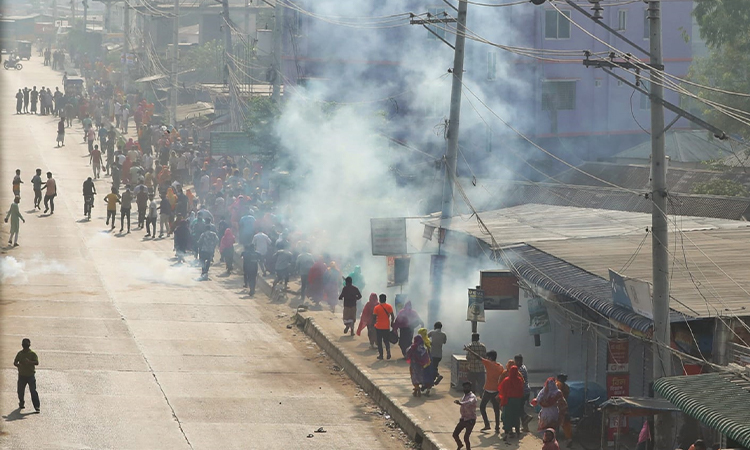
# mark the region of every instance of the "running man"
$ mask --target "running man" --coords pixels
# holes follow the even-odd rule
[[[116,216],[116,209],[117,205],[120,201],[120,197],[115,187],[112,186],[111,193],[105,196],[104,200],[107,204],[107,213],[106,224],[109,225],[111,220],[111,226],[110,230],[113,230],[115,228]]]
[[[202,233],[197,243],[197,245],[199,252],[199,258],[202,264],[202,268],[201,277],[204,279],[208,279],[208,271],[213,260],[216,247],[219,243],[219,239],[216,233],[212,228],[208,228],[207,230]],[[210,227],[210,219],[206,219],[207,225]]]

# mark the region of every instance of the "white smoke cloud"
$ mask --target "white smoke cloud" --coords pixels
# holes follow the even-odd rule
[[[18,260],[12,256],[6,256],[0,259],[0,280],[2,283],[17,284],[22,284],[27,283],[30,279],[40,275],[57,274],[65,274],[70,272],[68,268],[58,261],[45,258],[43,254],[36,254],[28,261]]]

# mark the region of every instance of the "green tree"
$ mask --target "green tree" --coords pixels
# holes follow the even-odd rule
[[[750,0],[699,0],[693,12],[700,27],[701,36],[706,42],[709,48],[708,57],[696,58],[691,66],[688,76],[690,80],[702,85],[729,91],[750,94],[750,74],[748,70],[750,64]],[[701,102],[692,99],[688,104],[690,109],[702,114],[708,120],[729,134],[738,134],[750,139],[750,127],[732,118]],[[750,97],[720,92],[714,90],[691,86],[684,86],[698,97],[745,111],[750,111]]]
[[[741,184],[732,180],[720,179],[717,179],[706,182],[698,183],[693,187],[692,194],[707,195],[734,196],[745,197],[749,197],[748,190]]]
[[[279,141],[275,129],[278,120],[281,114],[281,111],[278,105],[268,97],[253,96],[247,99],[246,106],[243,111],[246,120],[244,126],[244,131],[248,133],[250,139],[262,149],[262,157],[267,160],[273,159],[280,148]]]
[[[730,45],[740,49],[750,50],[750,7],[747,0],[698,0],[693,13],[699,25],[701,36],[710,47],[719,49],[725,45]]]
[[[202,45],[193,47],[181,54],[179,60],[180,71],[183,71],[195,69],[195,75],[189,77],[201,82],[212,83],[223,83],[224,53],[224,48],[223,43],[217,40],[213,40],[205,43]]]

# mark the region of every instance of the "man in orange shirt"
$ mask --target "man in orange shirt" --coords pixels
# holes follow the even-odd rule
[[[392,306],[386,303],[386,294],[380,294],[379,299],[379,304],[374,307],[373,314],[373,319],[376,332],[377,345],[379,354],[377,358],[379,360],[383,360],[383,344],[384,342],[387,354],[387,359],[391,359],[389,335],[388,335],[395,319]]]
[[[487,352],[486,359],[477,354],[467,347],[464,348],[480,359],[485,369],[485,382],[480,405],[480,409],[484,422],[484,426],[481,431],[491,430],[491,426],[486,411],[487,404],[491,402],[495,413],[495,431],[499,433],[500,429],[500,400],[498,396],[498,386],[502,375],[505,369],[502,365],[496,362],[497,356],[497,352],[493,350]]]

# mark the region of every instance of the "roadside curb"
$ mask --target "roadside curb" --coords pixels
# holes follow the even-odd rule
[[[295,319],[297,323],[311,339],[338,364],[342,367],[355,383],[361,386],[374,402],[389,414],[396,423],[403,429],[405,433],[425,450],[444,450],[437,442],[431,432],[426,432],[412,415],[397,404],[371,380],[367,377],[367,371],[354,362],[348,353],[336,346],[330,338],[315,322],[312,318],[304,316],[301,312],[296,312]]]
[[[439,445],[433,434],[424,430],[415,417],[399,405],[367,376],[368,370],[355,363],[349,354],[337,346],[334,342],[315,322],[312,317],[306,317],[303,312],[297,311],[294,316],[295,323],[324,351],[346,372],[349,377],[363,389],[365,393],[397,423],[409,437],[415,441],[423,450],[445,450],[445,448]],[[270,296],[271,292],[271,286],[265,278],[258,276],[256,289]],[[235,256],[240,258],[239,254],[240,245],[235,245]]]

